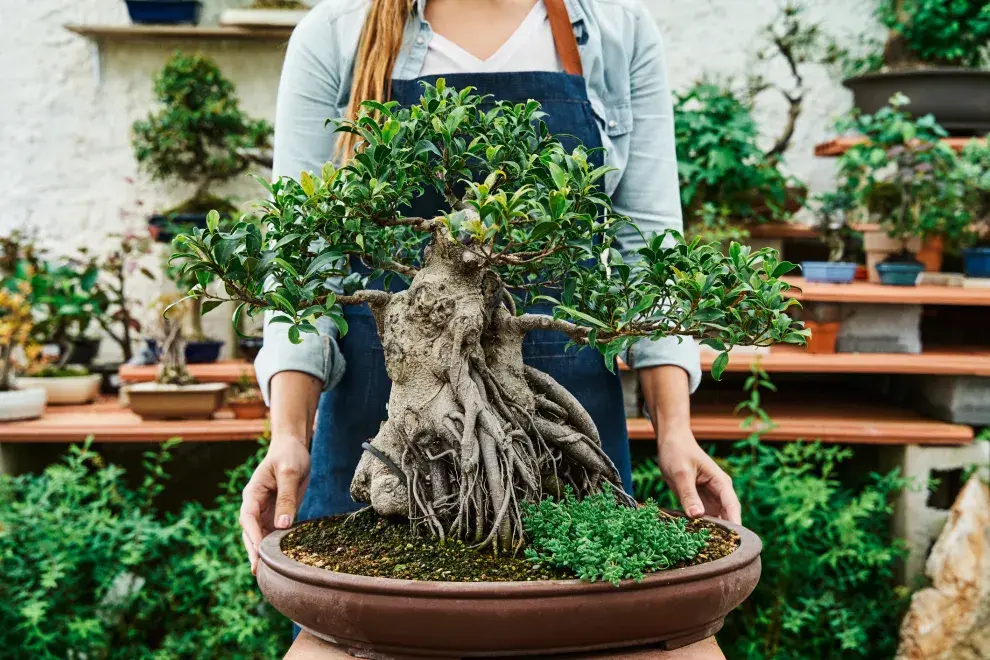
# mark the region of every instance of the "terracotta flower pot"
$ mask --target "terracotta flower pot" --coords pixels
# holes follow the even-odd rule
[[[227,405],[232,411],[236,419],[262,419],[268,416],[268,409],[263,400],[259,399],[258,400],[242,401],[229,401]]]
[[[210,419],[214,413],[223,406],[228,385],[224,383],[209,383],[190,385],[163,385],[156,383],[140,383],[127,387],[122,393],[126,392],[127,403],[132,411],[147,420],[188,419]]]
[[[37,387],[0,392],[0,422],[40,418],[44,414],[47,394],[44,389]]]
[[[99,395],[102,378],[101,374],[88,374],[80,376],[54,377],[18,377],[16,383],[21,389],[40,388],[46,390],[48,403],[52,405],[77,405],[91,402]]]
[[[809,353],[816,354],[832,354],[836,352],[836,346],[838,334],[841,326],[841,322],[827,322],[805,321],[805,327],[811,331],[811,335],[808,340],[806,348]]]
[[[944,240],[942,236],[931,236],[923,240],[921,248],[916,255],[917,260],[924,265],[925,272],[940,272],[942,267],[943,254],[944,250]]]
[[[732,555],[704,564],[657,573],[639,582],[627,581],[616,587],[608,583],[588,583],[575,580],[494,583],[414,581],[343,574],[298,563],[282,553],[280,544],[287,531],[276,531],[260,543],[259,585],[266,598],[281,612],[320,639],[374,658],[423,657],[434,658],[509,657],[632,647],[664,643],[667,648],[677,648],[711,636],[721,628],[725,616],[747,599],[759,581],[761,541],[752,531],[721,521],[714,521],[740,535],[741,544]]]

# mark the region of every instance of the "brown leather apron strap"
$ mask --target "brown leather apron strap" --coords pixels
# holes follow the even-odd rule
[[[572,25],[563,0],[544,0],[544,2],[556,47],[557,52],[566,73],[573,75],[583,75],[583,69],[577,44]]]

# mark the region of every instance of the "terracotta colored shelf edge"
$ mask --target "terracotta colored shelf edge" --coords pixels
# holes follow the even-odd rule
[[[818,157],[837,157],[842,155],[852,147],[865,142],[864,138],[852,136],[846,136],[844,137],[838,137],[819,144],[815,145],[814,150],[814,155]],[[941,140],[956,151],[961,151],[964,146],[972,140],[979,138],[952,137]]]

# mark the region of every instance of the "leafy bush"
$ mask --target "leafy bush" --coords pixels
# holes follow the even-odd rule
[[[743,523],[763,538],[763,575],[753,595],[727,619],[719,640],[727,656],[736,660],[805,660],[809,658],[892,658],[896,649],[899,623],[907,604],[907,590],[895,584],[894,567],[905,554],[903,542],[891,538],[889,531],[893,497],[908,484],[897,472],[873,476],[858,488],[845,487],[837,475],[838,468],[853,455],[848,448],[810,443],[789,443],[778,446],[763,445],[757,432],[738,444],[724,461],[742,505]],[[637,466],[633,481],[637,496],[671,497],[654,462]],[[772,387],[763,373],[756,373],[747,382],[751,397],[740,406],[750,413],[745,423],[749,428],[758,422],[763,429],[773,424],[760,405],[760,387]]]
[[[946,66],[979,67],[983,62],[990,39],[990,4],[985,0],[882,0],[876,10],[876,17],[891,32],[893,44],[889,42],[886,57],[888,66],[900,64],[895,58]],[[903,49],[904,53],[893,53],[893,49]]]
[[[693,558],[705,545],[708,534],[707,530],[696,533],[686,531],[684,518],[668,518],[653,501],[636,508],[620,505],[611,492],[601,492],[578,500],[568,487],[562,500],[545,499],[537,504],[523,504],[524,524],[530,540],[525,555],[532,561],[570,569],[584,581],[603,580],[616,584],[625,579],[643,579],[646,572],[665,569]]]
[[[88,446],[71,448],[64,461],[36,474],[0,478],[0,620],[0,647],[34,658],[266,658],[275,657],[288,646],[289,623],[263,601],[243,555],[238,525],[239,491],[260,456],[230,473],[223,492],[212,508],[189,502],[178,515],[157,512],[153,502],[164,486],[172,442],[147,455],[138,486],[130,486],[121,467],[106,464]]]
[[[854,146],[841,156],[838,163],[839,179],[838,189],[863,220],[882,223],[891,237],[905,241],[914,236],[923,237],[941,235],[951,242],[959,241],[970,220],[963,203],[965,188],[960,179],[959,160],[954,151],[939,140],[947,134],[931,115],[914,119],[901,109],[908,101],[902,94],[891,99],[890,104],[870,116],[854,111],[837,122],[839,132],[859,134],[868,140]]]
[[[731,237],[730,224],[748,220],[759,222],[780,220],[785,217],[790,185],[795,185],[779,168],[776,161],[768,156],[758,145],[760,133],[750,106],[729,88],[709,81],[703,81],[675,97],[674,105],[676,150],[680,177],[681,200],[689,230],[716,239]]]

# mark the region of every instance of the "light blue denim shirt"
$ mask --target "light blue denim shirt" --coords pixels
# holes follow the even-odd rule
[[[607,164],[616,169],[604,181],[616,211],[629,217],[645,235],[682,228],[671,97],[660,32],[641,0],[564,0],[577,38],[589,95],[607,153]],[[298,177],[302,171],[318,172],[334,152],[335,136],[325,125],[326,119],[344,116],[348,105],[354,59],[369,0],[325,0],[309,12],[290,39],[278,92],[275,126],[274,176]],[[322,380],[326,389],[337,385],[346,367],[336,345],[336,330],[325,318],[318,326],[323,336],[304,335],[302,344],[289,343],[286,324],[266,324],[263,347],[254,365],[267,401],[271,376],[282,371],[301,371]],[[673,364],[688,372],[692,393],[701,379],[699,351],[692,339],[672,337],[654,341],[640,341],[631,348],[626,359],[634,369]],[[419,76],[433,31],[423,16],[424,0],[417,0],[392,75],[399,79],[413,79]],[[630,255],[643,245],[638,233],[630,230],[619,236],[621,250]]]

